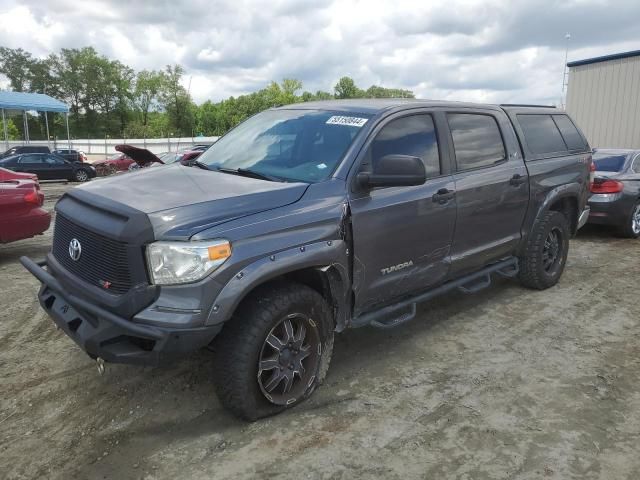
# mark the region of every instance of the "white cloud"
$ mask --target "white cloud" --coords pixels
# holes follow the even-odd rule
[[[306,90],[331,90],[339,77],[348,74],[364,89],[372,84],[412,89],[419,97],[494,102],[557,102],[560,96],[566,31],[572,32],[570,60],[640,48],[639,3],[635,0],[575,0],[571,1],[541,0],[436,0],[425,2],[406,0],[190,0],[184,1],[78,0],[3,0],[0,4],[0,45],[23,48],[41,57],[64,48],[92,45],[101,53],[138,69],[160,69],[171,63],[181,63],[186,69],[185,87],[191,78],[191,92],[197,102],[250,92],[286,77],[302,79]]]

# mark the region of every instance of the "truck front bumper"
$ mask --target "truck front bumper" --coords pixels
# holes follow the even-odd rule
[[[144,365],[157,365],[169,359],[192,352],[208,345],[222,328],[222,324],[196,328],[171,328],[135,323],[128,319],[121,317],[66,290],[59,281],[46,270],[46,261],[37,263],[26,257],[21,257],[20,261],[26,269],[42,283],[38,296],[41,306],[59,327],[93,358],[101,358],[108,362]]]

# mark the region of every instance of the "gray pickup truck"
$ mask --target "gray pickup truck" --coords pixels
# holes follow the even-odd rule
[[[565,113],[550,107],[476,104],[395,99],[335,101],[299,104],[267,110],[238,125],[207,150],[192,167],[166,166],[93,182],[70,190],[58,201],[52,252],[40,263],[24,257],[20,261],[42,284],[38,300],[54,322],[104,369],[104,362],[154,365],[206,346],[213,351],[218,394],[223,404],[236,415],[251,420],[279,412],[308,398],[327,374],[336,331],[369,325],[388,329],[413,319],[417,304],[455,288],[471,294],[489,285],[493,274],[517,278],[528,288],[544,289],[553,286],[563,273],[571,237],[586,221],[592,154],[585,137]]]

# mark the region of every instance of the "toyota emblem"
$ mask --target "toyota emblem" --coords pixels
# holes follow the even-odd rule
[[[82,250],[81,244],[78,239],[74,238],[70,241],[69,246],[69,255],[72,260],[77,261],[79,260],[81,256]]]

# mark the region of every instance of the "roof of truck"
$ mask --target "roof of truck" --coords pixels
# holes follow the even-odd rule
[[[316,101],[285,105],[276,108],[283,109],[296,109],[325,110],[347,112],[357,112],[367,114],[376,114],[386,110],[402,107],[439,107],[500,109],[501,105],[451,101],[420,99],[394,98],[385,98],[383,99],[352,99],[336,100]],[[507,107],[527,108],[529,105],[503,105]],[[531,105],[531,107],[540,108],[555,108],[537,105]]]

